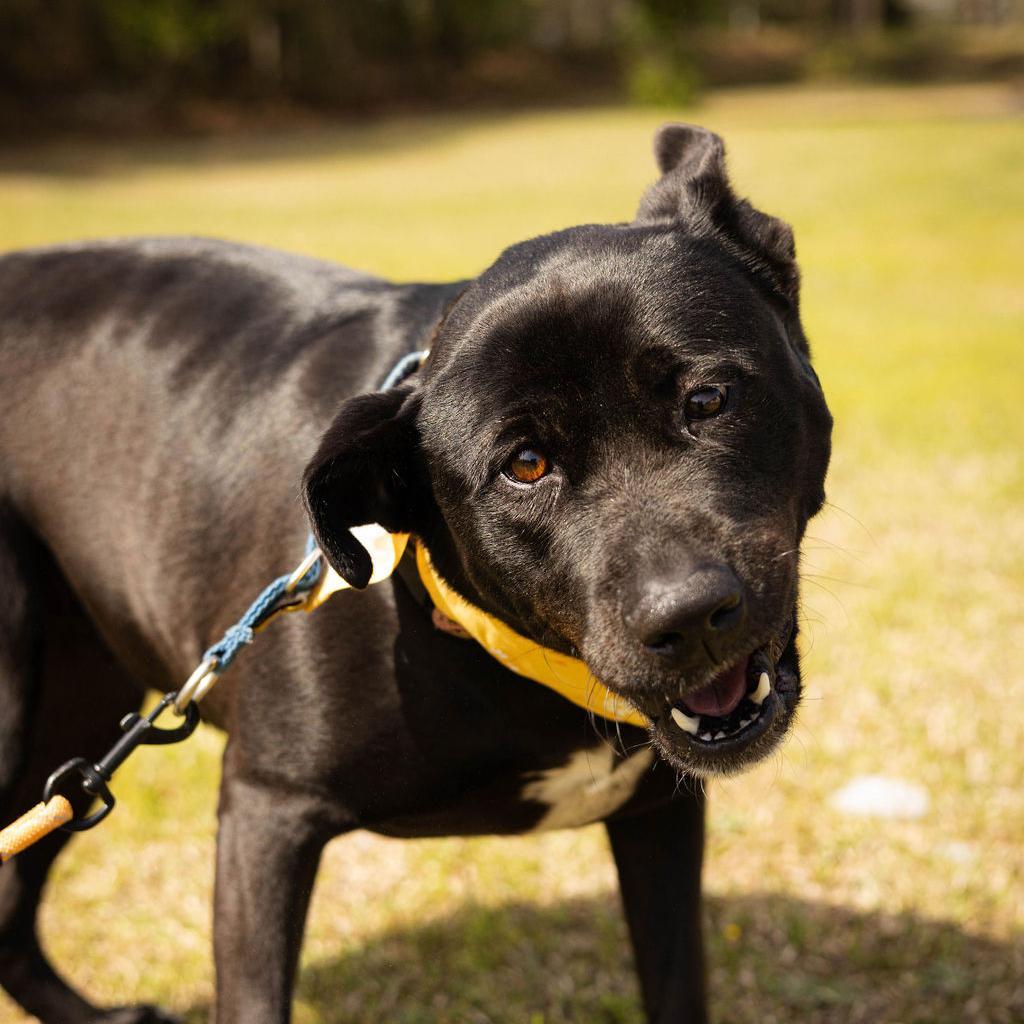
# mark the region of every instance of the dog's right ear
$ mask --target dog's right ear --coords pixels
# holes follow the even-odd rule
[[[762,212],[734,194],[726,171],[724,142],[717,134],[695,125],[666,124],[657,133],[654,145],[655,155],[662,177],[648,189],[641,201],[635,220],[642,223],[662,222],[683,224],[697,234],[712,235],[794,309],[799,303],[799,277],[792,229],[785,222]]]
[[[352,535],[350,527],[377,522],[390,532],[412,532],[419,492],[426,482],[418,450],[419,438],[415,423],[420,394],[411,383],[390,390],[360,395],[345,402],[317,449],[302,478],[304,502],[316,540],[333,568],[353,587],[361,590],[369,583],[373,564],[366,549]]]

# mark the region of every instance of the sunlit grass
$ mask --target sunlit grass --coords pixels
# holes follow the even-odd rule
[[[1024,129],[1009,92],[988,88],[765,92],[726,95],[679,114],[723,132],[739,189],[794,223],[803,266],[805,320],[837,421],[829,508],[812,526],[805,559],[806,706],[785,752],[749,775],[712,786],[708,881],[713,990],[718,1019],[728,1022],[1013,1022],[1024,1018],[1024,435]],[[475,273],[512,240],[575,222],[626,219],[653,173],[649,139],[663,112],[599,109],[485,118],[448,117],[257,138],[95,146],[71,144],[7,154],[0,163],[0,247],[112,234],[190,232],[239,238],[316,254],[400,279],[442,279]],[[636,992],[603,833],[593,829],[524,839],[405,843],[356,834],[331,845],[317,891],[296,1010],[300,1023],[376,1021],[639,1022]],[[204,1020],[212,992],[208,943],[217,735],[202,732],[189,747],[143,751],[119,779],[120,811],[63,859],[44,914],[45,935],[61,966],[100,1000],[152,999]],[[828,796],[858,772],[895,774],[928,787],[932,808],[921,820],[891,823],[844,818],[828,806]],[[0,1001],[0,1021],[24,1020]]]

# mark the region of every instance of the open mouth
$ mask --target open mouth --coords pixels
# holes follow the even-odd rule
[[[652,733],[656,744],[667,759],[691,771],[731,771],[763,757],[784,733],[799,699],[800,685],[794,616],[782,634],[730,664],[697,689],[688,691],[663,706],[662,713],[654,718]]]
[[[700,743],[712,745],[741,736],[747,730],[756,727],[770,710],[768,699],[771,694],[775,672],[763,648],[719,675],[709,683],[670,708],[670,717],[677,727]]]

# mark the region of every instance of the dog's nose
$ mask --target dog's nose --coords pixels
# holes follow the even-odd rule
[[[702,646],[716,659],[724,642],[745,623],[746,605],[742,585],[732,570],[724,565],[701,567],[684,578],[658,579],[649,581],[626,617],[627,624],[649,653],[668,659],[689,660],[698,646]]]

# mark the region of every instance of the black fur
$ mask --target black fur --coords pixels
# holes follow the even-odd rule
[[[797,547],[822,499],[831,425],[798,319],[798,278],[790,229],[734,197],[725,176],[721,140],[704,130],[670,125],[656,140],[662,179],[647,192],[634,223],[573,228],[511,247],[478,279],[446,285],[397,285],[299,257],[213,241],[158,239],[76,245],[9,254],[0,263],[0,813],[7,819],[37,800],[44,775],[71,754],[99,755],[146,687],[173,689],[267,579],[296,563],[308,527],[296,494],[299,477],[315,534],[338,571],[357,588],[367,584],[370,561],[347,527],[371,521],[420,536],[451,585],[528,636],[584,659],[598,678],[649,715],[652,732],[596,721],[546,688],[512,674],[474,644],[440,633],[400,579],[337,597],[313,616],[289,616],[261,637],[204,702],[203,715],[229,733],[222,784],[215,922],[219,1024],[286,1021],[306,904],[323,844],[355,827],[398,836],[509,833],[606,817],[650,1020],[705,1021],[699,903],[704,804],[693,775],[734,769],[762,754],[784,734],[800,693],[792,631],[797,601]],[[65,840],[55,836],[0,870],[0,982],[29,1011],[50,1024],[158,1020],[151,1009],[99,1011],[52,972],[35,939],[35,911],[50,863]],[[703,750],[671,725],[669,708],[758,647],[778,660],[778,681],[762,735],[718,752]],[[543,786],[581,757],[627,787],[583,788],[563,806]],[[506,461],[525,445],[543,450],[553,470],[531,486],[509,479]],[[682,414],[688,393],[712,383],[730,388],[721,415],[691,422]],[[430,344],[431,358],[414,378],[386,395],[374,390],[401,355]]]

